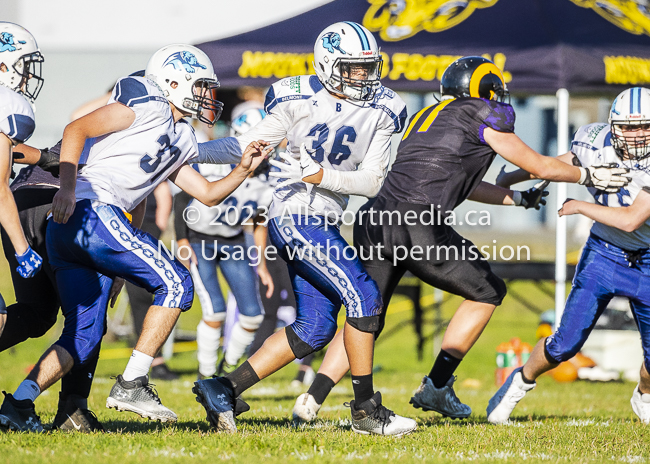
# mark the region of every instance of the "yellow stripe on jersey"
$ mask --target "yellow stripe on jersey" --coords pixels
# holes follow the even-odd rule
[[[439,103],[434,110],[430,113],[421,126],[418,131],[418,133],[427,131],[437,117],[440,111],[453,101],[456,99],[454,98],[446,100]]]
[[[416,123],[424,112],[436,105],[432,105],[427,107],[426,107],[418,112],[412,120],[403,136],[402,140],[406,139],[410,133]]]

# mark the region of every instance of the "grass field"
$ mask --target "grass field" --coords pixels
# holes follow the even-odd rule
[[[39,435],[10,433],[0,434],[0,461],[12,464],[42,462],[57,463],[90,462],[94,463],[175,462],[290,462],[312,460],[327,462],[462,462],[643,462],[650,459],[650,429],[637,420],[628,403],[635,384],[622,382],[601,384],[581,382],[558,384],[548,377],[540,378],[539,387],[521,402],[511,425],[497,427],[486,424],[485,407],[494,391],[495,346],[515,335],[533,344],[538,317],[507,298],[480,340],[458,369],[457,395],[475,411],[468,420],[454,421],[413,409],[408,403],[411,394],[430,367],[433,358],[431,342],[426,345],[424,361],[419,362],[415,354],[415,338],[411,327],[406,327],[378,344],[375,360],[381,367],[375,378],[376,388],[382,392],[384,403],[396,412],[417,419],[419,428],[412,434],[399,439],[355,434],[349,428],[349,410],[342,405],[352,398],[350,380],[345,378],[324,404],[318,422],[303,428],[292,428],[290,417],[295,397],[303,391],[288,387],[298,367],[294,363],[244,394],[253,409],[238,421],[240,433],[233,436],[214,433],[208,427],[203,410],[190,391],[196,370],[195,351],[185,351],[174,357],[169,365],[185,374],[179,382],[159,382],[157,388],[164,403],[179,415],[179,423],[170,426],[146,421],[135,415],[106,409],[104,403],[113,382],[109,377],[121,373],[126,363],[124,342],[105,343],[90,401],[91,406],[111,434],[85,435],[56,432]],[[40,340],[33,340],[0,355],[1,388],[13,392],[42,351],[58,336],[58,328]],[[59,390],[56,386],[36,400],[37,411],[46,425],[53,420]],[[541,305],[552,305],[551,299],[529,284],[521,283],[512,288]],[[388,328],[410,317],[408,305],[396,298],[388,317]],[[200,311],[196,307],[181,318],[181,326],[190,330],[197,323]],[[457,302],[453,300],[445,304],[445,315],[449,316]],[[478,381],[480,388],[463,386],[469,378]],[[2,294],[12,301],[8,290]]]

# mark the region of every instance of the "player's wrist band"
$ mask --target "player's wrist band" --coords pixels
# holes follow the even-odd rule
[[[520,206],[521,204],[522,199],[522,195],[521,191],[513,191],[513,193],[512,198],[515,206]]]

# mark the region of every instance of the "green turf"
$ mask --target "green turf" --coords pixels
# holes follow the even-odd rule
[[[588,383],[558,384],[549,378],[542,378],[537,389],[524,399],[515,412],[513,425],[494,427],[485,422],[485,406],[494,392],[495,346],[515,335],[532,344],[538,317],[507,297],[480,340],[458,369],[457,395],[475,410],[469,420],[457,421],[442,419],[436,414],[413,409],[408,403],[411,394],[430,367],[433,358],[431,341],[425,347],[425,360],[416,360],[414,332],[408,326],[380,342],[376,351],[376,363],[382,368],[375,378],[376,387],[382,392],[385,404],[398,413],[418,419],[418,429],[411,435],[398,439],[354,434],[349,427],[349,410],[342,405],[351,399],[350,379],[344,379],[324,405],[319,419],[314,425],[297,429],[291,426],[289,419],[296,396],[303,391],[288,387],[298,367],[292,364],[244,394],[253,409],[239,420],[240,433],[234,436],[212,433],[208,427],[203,410],[190,391],[196,370],[195,352],[182,353],[170,360],[171,367],[185,372],[179,382],[159,382],[157,388],[164,403],[178,414],[180,421],[172,426],[145,421],[134,415],[105,409],[104,403],[113,381],[108,378],[123,371],[127,359],[100,360],[90,404],[111,434],[86,435],[55,432],[42,435],[9,433],[0,435],[0,461],[14,464],[41,462],[59,463],[84,462],[98,463],[171,462],[291,462],[309,460],[328,462],[457,462],[462,461],[485,462],[642,462],[650,459],[650,430],[635,418],[629,403],[634,383]],[[17,387],[29,367],[58,334],[55,330],[42,339],[31,341],[0,355],[1,388],[11,392]],[[37,399],[37,410],[46,424],[52,421],[55,412],[58,389],[57,385]],[[529,284],[519,283],[512,288],[537,304],[551,306],[553,301]],[[181,326],[190,328],[197,323],[200,311],[195,308],[181,319]],[[410,316],[410,310],[387,316],[389,329]],[[461,386],[466,379],[479,380],[480,388],[474,389]],[[449,317],[458,300],[445,303],[445,316]],[[106,343],[104,349],[123,347],[125,343]]]

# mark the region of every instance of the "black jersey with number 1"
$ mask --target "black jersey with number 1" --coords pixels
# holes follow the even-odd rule
[[[511,105],[478,98],[446,99],[424,109],[412,117],[398,149],[396,159],[379,194],[380,197],[399,202],[439,206],[441,213],[452,210],[468,197],[481,181],[497,153],[486,142],[483,136],[486,127],[502,132],[514,132],[515,113]]]

